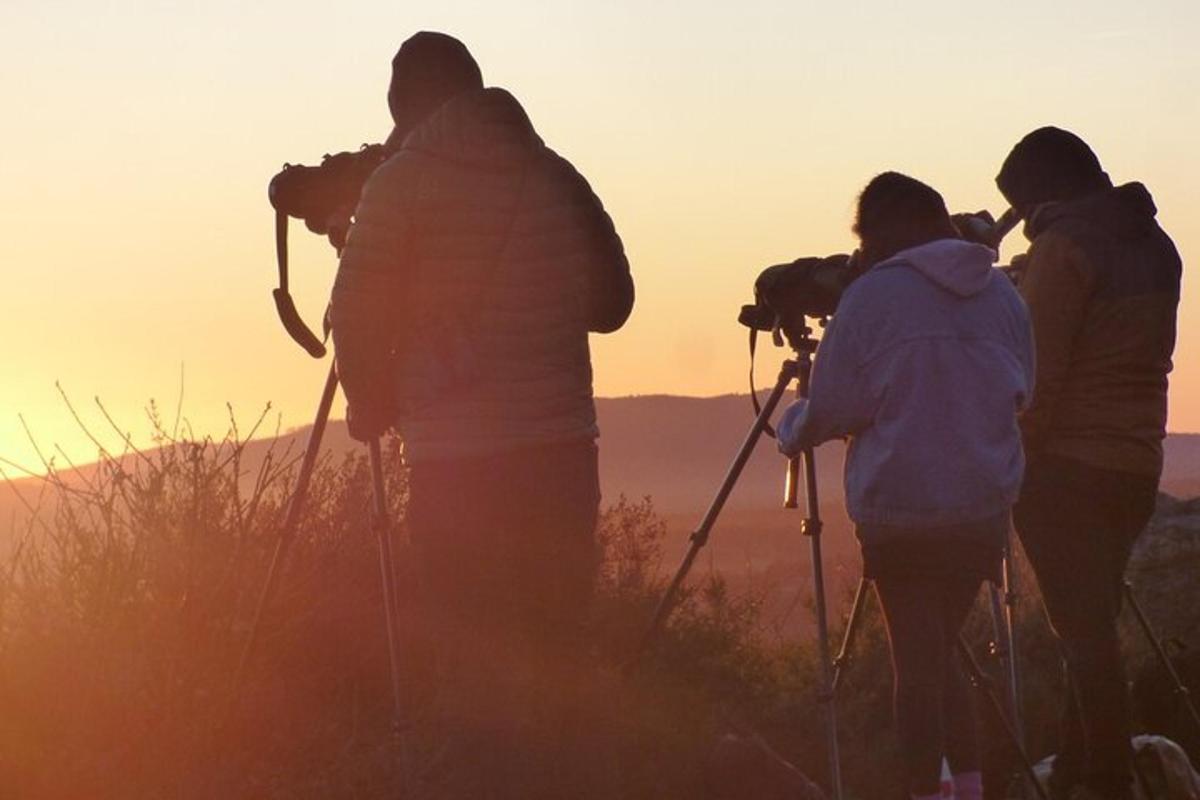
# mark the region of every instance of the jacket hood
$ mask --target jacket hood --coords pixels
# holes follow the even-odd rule
[[[492,87],[463,93],[448,102],[411,132],[404,141],[402,149],[419,151],[460,163],[501,171],[521,166],[543,145],[521,104],[506,90]]]
[[[908,265],[936,285],[962,297],[970,297],[982,291],[994,277],[993,265],[997,257],[995,251],[986,246],[957,239],[941,239],[902,251],[877,265],[874,269],[883,269]]]
[[[1085,221],[1103,229],[1110,235],[1120,239],[1135,239],[1146,235],[1154,229],[1157,209],[1149,192],[1143,184],[1135,182],[1098,192],[1073,201],[1047,203],[1037,207],[1033,210],[1025,227],[1025,234],[1031,240],[1053,226],[1065,221],[1074,219]]]

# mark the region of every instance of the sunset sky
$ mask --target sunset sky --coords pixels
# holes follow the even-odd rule
[[[874,173],[895,168],[935,185],[955,210],[1003,209],[992,179],[1011,145],[1032,128],[1051,123],[1074,130],[1090,142],[1115,181],[1144,180],[1185,260],[1185,281],[1169,425],[1172,431],[1200,431],[1200,289],[1191,285],[1190,268],[1200,257],[1200,3],[1190,0],[1131,2],[1018,0],[1004,3],[922,2],[469,2],[371,3],[6,0],[0,16],[0,231],[0,323],[5,349],[0,394],[0,456],[38,469],[18,414],[49,454],[56,442],[76,462],[97,454],[58,397],[57,380],[110,447],[120,446],[92,403],[96,395],[140,444],[150,433],[142,410],[152,397],[173,417],[183,374],[183,413],[197,433],[224,433],[229,402],[246,425],[269,400],[284,429],[310,423],[328,364],[312,360],[290,341],[275,318],[270,292],[276,280],[268,181],[285,161],[316,164],[323,154],[382,140],[391,128],[385,101],[391,58],[402,39],[423,28],[452,32],[474,51],[488,83],[513,90],[548,143],[576,164],[603,199],[626,243],[639,293],[632,320],[620,333],[593,339],[597,394],[719,394],[746,390],[746,336],[734,319],[761,267],[801,255],[846,251],[854,196]],[[327,243],[293,226],[293,288],[306,319],[318,322],[337,266]],[[781,353],[759,353],[761,376],[769,381]],[[1026,247],[1018,231],[1006,242],[1005,258]]]

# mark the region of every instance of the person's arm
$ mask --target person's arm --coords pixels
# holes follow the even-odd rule
[[[779,449],[786,455],[795,456],[805,449],[829,440],[855,434],[872,424],[875,415],[877,400],[870,389],[862,363],[863,355],[859,340],[861,309],[857,304],[845,304],[830,322],[822,339],[814,362],[807,400],[799,400],[785,411],[777,427]]]
[[[1022,302],[1021,325],[1018,334],[1018,341],[1020,364],[1025,382],[1025,391],[1019,399],[1017,409],[1018,413],[1022,413],[1030,407],[1037,389],[1036,371],[1037,363],[1034,333],[1026,305]]]
[[[1034,338],[1036,369],[1032,401],[1021,416],[1020,423],[1026,451],[1034,455],[1042,448],[1053,424],[1055,408],[1071,369],[1075,341],[1082,325],[1093,284],[1093,273],[1082,250],[1064,236],[1049,231],[1034,241],[1019,288],[1029,310]]]
[[[634,285],[622,242],[609,215],[587,181],[567,160],[555,155],[560,173],[568,184],[573,221],[584,233],[587,251],[581,283],[582,298],[588,330],[599,333],[608,333],[619,329],[630,315],[634,301]]]
[[[406,225],[408,216],[402,208],[398,187],[403,181],[402,170],[393,164],[382,167],[365,185],[352,228],[341,256],[330,305],[330,318],[339,378],[348,402],[348,418],[351,436],[364,442],[383,433],[394,423],[396,415],[395,387],[390,355],[396,343],[396,322],[404,316],[397,306],[407,280],[409,234]]]

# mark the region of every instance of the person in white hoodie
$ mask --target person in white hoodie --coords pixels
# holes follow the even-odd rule
[[[855,227],[865,273],[845,291],[816,355],[808,400],[787,409],[778,427],[780,449],[789,456],[833,438],[847,437],[846,502],[862,547],[864,576],[873,582],[887,623],[895,677],[894,710],[912,798],[940,798],[940,768],[943,756],[950,762],[958,800],[978,800],[982,792],[979,750],[968,684],[955,655],[955,640],[983,581],[997,576],[1024,465],[1017,415],[1032,395],[1034,367],[1032,335],[1026,307],[1009,281],[993,267],[995,251],[960,239],[938,192],[913,178],[889,171],[871,180],[859,198]]]

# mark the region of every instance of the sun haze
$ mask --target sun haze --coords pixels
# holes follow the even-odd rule
[[[385,98],[391,56],[402,40],[419,29],[445,30],[464,40],[478,58],[487,84],[507,87],[522,100],[540,134],[587,175],[624,237],[638,289],[637,306],[625,330],[593,341],[598,396],[656,393],[707,395],[745,391],[745,335],[734,319],[761,267],[805,255],[846,251],[853,197],[872,175],[890,168],[914,175],[940,189],[954,210],[1003,209],[993,178],[1010,147],[1027,131],[1048,123],[1072,129],[1091,143],[1115,182],[1145,181],[1187,265],[1200,255],[1200,174],[1194,152],[1200,11],[1194,2],[927,3],[521,3],[442,2],[422,13],[405,4],[365,2],[335,13],[328,4],[265,2],[51,4],[9,0],[0,39],[0,99],[6,111],[0,186],[6,375],[0,386],[0,456],[40,470],[18,413],[48,453],[55,442],[74,460],[91,460],[97,449],[78,429],[54,387],[59,380],[88,424],[104,429],[93,395],[139,443],[149,436],[141,411],[152,396],[172,418],[183,372],[183,413],[197,433],[223,433],[229,403],[246,419],[270,400],[285,428],[312,418],[327,365],[305,356],[278,326],[269,294],[276,277],[267,181],[286,162],[316,164],[323,154],[382,140],[390,128]],[[1200,431],[1200,299],[1185,276],[1169,423],[1171,431]],[[315,324],[328,297],[337,261],[327,243],[293,225],[293,282],[300,311]],[[1006,258],[1025,246],[1018,231],[1005,245]]]

